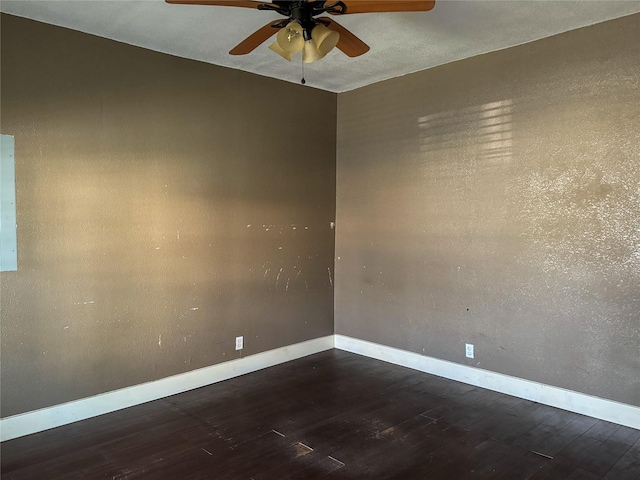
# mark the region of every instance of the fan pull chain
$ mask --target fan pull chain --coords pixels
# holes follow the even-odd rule
[[[304,85],[306,84],[304,69],[304,57],[302,54],[301,58],[302,62],[302,75],[301,84]]]

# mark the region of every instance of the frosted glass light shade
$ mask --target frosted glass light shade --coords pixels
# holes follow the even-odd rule
[[[322,24],[317,24],[313,29],[311,34],[312,40],[319,54],[323,57],[337,45],[340,37],[339,33],[328,28]]]
[[[324,57],[324,55],[321,55],[312,40],[310,40],[305,42],[304,46],[303,55],[303,63],[312,63]]]
[[[268,47],[271,50],[290,62],[292,61],[292,54],[288,52],[287,52],[281,48],[277,41],[276,40],[273,44]]]
[[[302,26],[297,22],[290,22],[287,26],[281,29],[277,34],[276,41],[282,50],[291,54],[299,52],[304,48],[304,39]]]

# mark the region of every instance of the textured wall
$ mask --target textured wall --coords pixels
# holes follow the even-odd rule
[[[336,333],[338,333],[640,406],[640,182],[640,15],[634,15],[522,46],[458,62],[339,95],[336,254]],[[464,342],[475,343],[476,359],[469,360],[464,357]]]
[[[19,272],[2,274],[2,416],[7,416],[151,380],[236,358],[234,336],[245,335],[244,356],[333,333],[333,276],[335,195],[335,155],[336,95],[156,53],[72,31],[2,15],[2,133],[16,135]],[[290,113],[304,109],[314,112],[314,129],[304,128]]]

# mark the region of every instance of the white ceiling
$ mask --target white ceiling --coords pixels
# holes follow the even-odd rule
[[[336,49],[321,60],[305,67],[307,85],[334,92],[343,92],[369,84],[472,56],[509,47],[640,11],[640,0],[503,0],[436,0],[436,7],[430,12],[357,14],[334,18],[371,46],[371,50],[363,56],[351,59]],[[270,40],[247,56],[230,56],[227,52],[251,33],[271,20],[281,18],[277,13],[241,8],[167,4],[162,0],[2,0],[0,7],[3,12],[108,38],[157,51],[294,82],[300,82],[302,66],[299,56],[289,63],[268,49]]]

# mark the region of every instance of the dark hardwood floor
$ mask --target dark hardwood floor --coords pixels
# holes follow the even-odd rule
[[[333,350],[165,399],[3,443],[1,447],[2,480],[99,479],[327,479],[505,479],[636,480],[640,478],[640,431],[448,380],[341,351]]]

